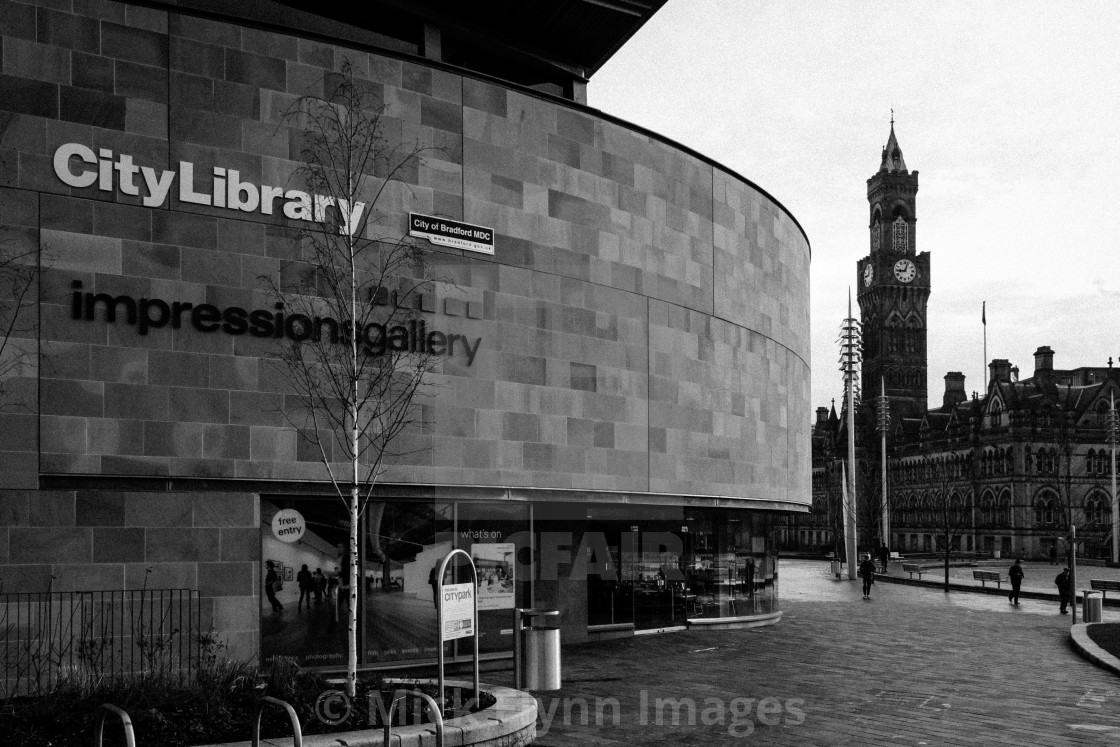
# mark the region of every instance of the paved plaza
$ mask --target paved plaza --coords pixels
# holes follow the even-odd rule
[[[1069,645],[1069,616],[1059,616],[1054,601],[1026,600],[1014,608],[1002,597],[878,583],[869,602],[862,599],[859,582],[833,580],[824,561],[782,560],[779,586],[784,616],[779,625],[749,630],[699,631],[644,636],[565,648],[563,690],[541,695],[538,746],[557,747],[581,745],[703,745],[726,744],[811,745],[1114,745],[1120,742],[1120,677],[1083,660]],[[1107,609],[1104,620],[1120,620],[1120,611]]]

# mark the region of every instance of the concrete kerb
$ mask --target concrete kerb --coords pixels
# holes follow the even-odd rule
[[[480,684],[481,688],[497,698],[495,705],[464,717],[446,720],[444,724],[444,747],[492,746],[517,747],[531,744],[536,738],[537,701],[531,694],[505,687]],[[383,728],[371,728],[361,730],[303,736],[302,743],[305,747],[338,747],[341,743],[352,747],[383,747]],[[435,726],[431,724],[395,726],[392,731],[392,744],[396,747],[418,747],[435,744]],[[291,735],[285,737],[261,740],[262,745],[291,745]],[[470,690],[474,687],[470,681],[446,680],[445,686]],[[252,747],[249,740],[206,747]]]
[[[1120,660],[1097,645],[1088,635],[1088,626],[1102,624],[1100,623],[1077,623],[1071,627],[1071,641],[1075,649],[1085,658],[1103,668],[1108,669],[1120,676]]]

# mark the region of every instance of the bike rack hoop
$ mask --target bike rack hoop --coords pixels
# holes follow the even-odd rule
[[[124,728],[124,734],[127,747],[136,747],[135,737],[132,724],[129,716],[124,710],[112,704],[107,703],[100,705],[96,728],[95,741],[96,747],[101,747],[103,736],[103,730],[106,718],[109,713],[113,713],[119,717]]]
[[[257,701],[252,738],[252,747],[260,747],[260,724],[263,711],[266,705],[273,705],[281,708],[286,711],[293,730],[293,747],[302,747],[302,735],[298,718],[294,709],[289,703],[270,696],[263,696]]]

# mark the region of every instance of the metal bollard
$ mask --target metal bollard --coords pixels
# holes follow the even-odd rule
[[[1103,593],[1099,591],[1084,590],[1083,593],[1082,623],[1094,623],[1101,622],[1103,618]]]

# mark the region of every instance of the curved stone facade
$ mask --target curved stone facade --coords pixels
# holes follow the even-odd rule
[[[681,148],[581,107],[423,64],[214,21],[128,7],[119,22],[100,21],[101,53],[93,63],[56,45],[26,43],[25,67],[55,80],[24,81],[48,110],[17,114],[6,130],[4,179],[43,250],[41,452],[35,461],[33,438],[23,444],[25,475],[136,475],[245,479],[322,480],[322,467],[281,420],[285,386],[264,361],[262,346],[244,337],[159,328],[141,336],[133,326],[72,319],[69,295],[76,280],[89,292],[252,309],[266,306],[258,276],[277,277],[298,255],[277,217],[190,204],[172,194],[155,208],[122,191],[119,172],[111,189],[68,187],[51,168],[60,145],[74,143],[159,170],[190,162],[199,176],[224,167],[249,184],[286,184],[300,140],[279,116],[299,95],[322,90],[322,79],[346,57],[385,103],[389,139],[429,147],[422,164],[383,205],[388,233],[405,234],[409,210],[495,228],[495,256],[439,249],[432,272],[457,282],[438,291],[433,312],[481,344],[472,365],[450,358],[438,377],[443,387],[429,406],[433,433],[414,439],[421,451],[385,476],[389,482],[699,495],[808,503],[808,242],[788,212],[754,186]]]

